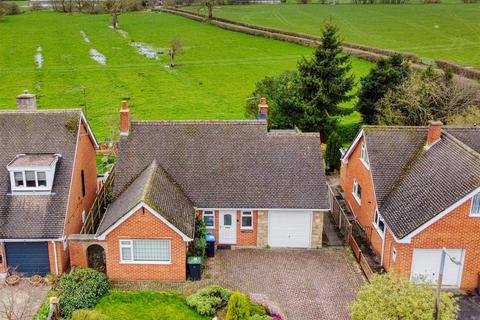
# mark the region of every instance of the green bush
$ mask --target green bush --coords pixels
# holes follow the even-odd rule
[[[0,1],[0,10],[2,13],[0,13],[0,17],[3,13],[3,15],[17,15],[21,13],[21,11],[18,5],[14,2],[6,2]]]
[[[77,268],[69,274],[65,274],[60,280],[58,288],[60,296],[60,307],[62,317],[69,318],[72,314],[74,310],[92,308],[104,294],[108,293],[109,285],[108,279],[105,274],[89,268]]]
[[[81,309],[74,311],[72,314],[71,320],[107,320],[107,317],[101,313],[93,310]]]
[[[250,314],[252,317],[255,316],[264,316],[268,314],[267,309],[262,305],[255,303],[251,302],[250,305]]]
[[[239,292],[234,292],[231,296],[227,308],[226,320],[250,320],[250,303],[248,297],[243,294]]]
[[[252,316],[251,315],[250,320],[272,320],[273,318],[267,315],[260,315],[256,314]]]
[[[195,309],[199,314],[209,316],[213,316],[217,310],[225,305],[229,299],[231,295],[231,291],[216,285],[211,286],[200,289],[195,293],[187,297],[186,301],[188,305]]]

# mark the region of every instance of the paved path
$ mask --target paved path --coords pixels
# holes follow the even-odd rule
[[[249,293],[263,294],[281,307],[288,320],[297,320],[349,319],[347,308],[348,304],[354,299],[356,291],[362,285],[364,280],[353,260],[347,255],[345,250],[324,249],[316,250],[300,250],[272,249],[268,250],[250,249],[239,249],[235,250],[218,250],[216,257],[209,260],[204,277],[213,282],[234,289]]]

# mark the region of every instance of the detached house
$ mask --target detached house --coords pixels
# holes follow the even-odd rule
[[[446,248],[448,253],[459,265],[446,258],[443,286],[472,290],[479,284],[480,256],[480,127],[442,127],[441,122],[433,122],[427,127],[388,127],[364,126],[342,158],[341,181],[346,201],[366,233],[384,268],[414,280],[421,279],[436,283],[439,271],[442,248]]]
[[[67,235],[79,232],[82,226],[82,218],[89,209],[96,195],[96,153],[97,143],[81,110],[36,110],[35,96],[26,93],[17,97],[18,110],[0,110],[0,273],[15,272],[25,276],[36,274],[60,274],[69,266],[69,260]]]
[[[187,244],[193,240],[196,216],[202,218],[210,232],[215,235],[218,244],[229,246],[317,248],[322,247],[323,213],[329,209],[320,140],[319,135],[287,132],[268,132],[266,121],[129,121],[129,108],[124,101],[121,111],[121,133],[113,201],[107,210],[96,234],[90,237],[78,236],[70,249],[73,265],[88,265],[88,248],[97,245],[104,247],[107,275],[112,279],[137,280],[186,280]],[[260,106],[260,115],[265,118],[266,105],[264,100]]]

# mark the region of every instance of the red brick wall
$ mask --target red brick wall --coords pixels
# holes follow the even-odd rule
[[[455,249],[465,249],[464,267],[462,275],[461,288],[467,290],[473,290],[478,284],[478,274],[480,271],[480,232],[480,218],[469,217],[471,205],[471,199],[455,209],[445,216],[414,237],[410,244],[396,244],[391,236],[387,237],[385,248],[385,267],[405,276],[410,276],[410,272],[412,265],[413,248],[441,249],[443,247]],[[392,245],[397,249],[397,257],[396,262],[391,261],[390,254]]]
[[[70,263],[72,267],[80,266],[84,267],[88,267],[88,260],[87,251],[88,247],[95,244],[99,245],[103,247],[107,254],[107,247],[105,241],[100,241],[91,239],[93,240],[69,240],[69,251]]]
[[[180,235],[170,228],[146,209],[140,209],[110,233],[106,239],[106,246],[107,274],[110,279],[117,280],[167,280],[182,281],[186,279],[186,264],[187,244]],[[171,239],[171,264],[166,265],[154,264],[120,264],[120,250],[119,239]]]
[[[371,173],[371,172],[360,159],[361,151],[361,147],[364,141],[363,136],[359,141],[350,155],[346,164],[342,163],[341,170],[340,182],[345,194],[345,198],[353,212],[356,216],[359,222],[365,230],[375,252],[376,252],[379,256],[382,248],[382,238],[376,230],[373,225],[376,206],[376,201]],[[362,195],[361,204],[358,203],[352,194],[354,179],[360,184],[362,191]]]
[[[0,243],[0,254],[2,258],[1,260],[2,260],[0,264],[0,273],[4,273],[7,272],[7,268],[6,257],[5,252],[4,243]]]
[[[253,213],[253,230],[242,230],[240,222],[241,218],[241,210],[237,210],[237,219],[236,223],[237,233],[237,240],[236,245],[243,246],[241,245],[248,246],[256,245],[257,241],[257,219],[258,215],[256,209]],[[214,210],[215,229],[207,229],[207,231],[215,235],[216,241],[217,246],[219,242],[219,210]],[[198,209],[198,215],[203,218],[203,211]]]

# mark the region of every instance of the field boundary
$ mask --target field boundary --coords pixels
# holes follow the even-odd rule
[[[213,17],[210,23],[221,28],[228,30],[285,41],[305,46],[314,47],[319,43],[320,37],[307,34],[299,33],[244,23],[217,17]],[[346,42],[342,42],[342,47],[344,51],[355,57],[372,62],[391,56],[395,54],[399,54],[405,59],[411,62],[413,68],[420,70],[427,68],[429,64],[424,64],[419,57],[414,54],[405,52],[399,52],[392,50],[372,47]],[[452,62],[440,60],[434,60],[434,65],[439,69],[443,71],[450,70],[458,76],[464,78],[475,80],[480,80],[480,70],[466,67]],[[202,14],[184,10],[179,8],[164,7],[159,10],[169,13],[177,15],[197,21],[202,22],[206,22],[206,16]]]

